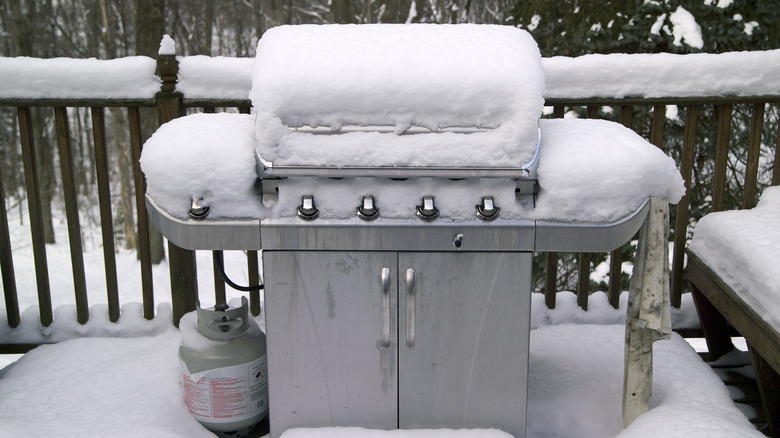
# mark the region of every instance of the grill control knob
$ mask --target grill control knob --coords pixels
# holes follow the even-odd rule
[[[424,221],[429,222],[436,220],[440,215],[439,210],[435,207],[434,203],[434,199],[432,195],[427,195],[422,198],[422,204],[417,206],[417,212],[416,214],[418,218]]]
[[[310,221],[316,219],[319,215],[319,210],[315,206],[314,201],[312,195],[304,195],[302,198],[302,202],[297,211],[297,216],[304,220]]]
[[[367,221],[373,221],[379,217],[379,210],[374,203],[374,199],[372,195],[365,195],[362,199],[362,204],[357,209],[357,216],[361,219]]]
[[[484,221],[492,221],[498,218],[500,210],[500,208],[496,207],[493,201],[493,196],[486,196],[482,198],[482,199],[480,204],[476,206],[477,214],[478,218]]]
[[[191,202],[191,207],[188,212],[189,216],[194,220],[201,220],[205,219],[208,215],[210,211],[209,207],[201,197],[197,201],[193,198]]]

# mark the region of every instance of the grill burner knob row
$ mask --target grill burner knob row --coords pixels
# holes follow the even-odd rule
[[[433,196],[427,195],[422,198],[422,204],[417,206],[417,212],[416,214],[418,218],[426,222],[431,222],[437,219],[440,215],[439,210],[435,207],[434,200]]]

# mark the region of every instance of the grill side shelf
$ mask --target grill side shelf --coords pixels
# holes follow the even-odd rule
[[[147,209],[150,218],[159,231],[170,241],[181,248],[195,250],[261,250],[260,219],[210,220],[204,220],[196,221],[191,219],[183,220],[175,217],[164,211],[148,194],[145,196]]]
[[[566,252],[595,252],[610,251],[621,246],[630,240],[640,228],[649,211],[649,199],[647,199],[631,214],[615,222],[602,224],[543,221],[536,221],[535,250],[541,252],[555,251]]]

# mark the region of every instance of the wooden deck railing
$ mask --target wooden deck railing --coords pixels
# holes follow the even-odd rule
[[[723,210],[726,206],[724,201],[727,190],[727,165],[730,151],[737,145],[731,141],[734,107],[738,106],[749,110],[750,114],[745,147],[747,151],[746,163],[741,175],[731,175],[743,189],[741,204],[729,208],[751,208],[756,204],[759,188],[759,159],[762,153],[762,137],[775,138],[774,151],[766,151],[765,155],[772,164],[771,186],[780,184],[780,167],[776,164],[780,155],[778,146],[780,137],[764,131],[764,121],[767,107],[772,106],[776,121],[780,96],[742,97],[655,98],[651,99],[635,98],[547,99],[546,104],[553,107],[553,117],[563,117],[567,109],[584,108],[586,117],[595,118],[605,114],[599,108],[617,109],[618,114],[613,119],[645,136],[650,142],[674,157],[683,176],[688,193],[672,210],[674,219],[670,229],[674,241],[671,280],[672,305],[679,308],[686,283],[684,279],[684,254],[690,221],[695,221],[708,212]],[[690,201],[693,184],[693,171],[695,167],[707,164],[700,159],[707,154],[700,154],[699,161],[695,161],[699,138],[699,122],[704,109],[715,116],[716,123],[713,138],[704,138],[715,145],[715,153],[712,160],[713,174],[712,184],[703,188],[711,197],[709,209],[692,214]],[[610,278],[608,290],[609,302],[617,308],[622,289],[620,278],[623,249],[616,249],[610,253]],[[667,107],[672,105],[684,108],[685,115],[681,144],[669,144],[666,123]],[[592,292],[589,280],[590,254],[579,255],[577,295],[580,307],[587,309],[588,296]],[[555,306],[557,253],[548,253],[546,261],[544,290],[548,307]],[[644,120],[637,120],[635,114],[644,114]]]
[[[244,113],[250,112],[251,101],[238,99],[190,99],[175,90],[177,64],[174,56],[160,56],[157,64],[164,84],[154,99],[82,99],[76,100],[0,98],[0,107],[16,107],[30,222],[41,326],[49,326],[53,321],[49,277],[41,213],[40,190],[31,116],[31,107],[53,108],[68,229],[78,323],[84,324],[89,318],[79,217],[70,142],[68,108],[90,107],[105,270],[105,276],[110,320],[114,322],[121,318],[114,243],[114,220],[111,207],[104,113],[107,107],[126,108],[134,168],[135,204],[144,316],[148,319],[154,318],[155,292],[152,285],[152,266],[149,241],[150,232],[144,203],[145,183],[138,163],[142,146],[141,107],[157,107],[158,122],[163,123],[192,111],[214,112],[216,108],[235,108]],[[673,305],[679,306],[685,283],[683,277],[685,243],[688,235],[688,224],[710,210],[715,211],[724,209],[729,177],[736,178],[743,189],[741,208],[749,208],[754,205],[759,189],[759,162],[763,137],[776,139],[775,133],[765,132],[764,121],[768,105],[771,115],[777,117],[780,99],[779,95],[739,98],[707,97],[700,98],[626,99],[548,99],[546,103],[552,110],[552,117],[563,117],[567,111],[577,111],[581,116],[610,118],[632,128],[676,159],[687,186],[709,184],[704,190],[712,196],[708,211],[692,210],[688,195],[673,210],[672,234],[674,239],[672,282]],[[537,291],[544,291],[548,307],[554,307],[558,290],[558,272],[563,260],[576,259],[578,278],[576,290],[579,305],[587,310],[588,298],[594,289],[590,282],[592,254],[579,254],[568,258],[556,253],[536,255],[540,262],[535,274],[541,280]],[[185,313],[194,309],[198,294],[195,253],[169,244],[169,261],[174,324]],[[13,328],[20,324],[20,313],[8,227],[5,194],[0,174],[0,264],[8,325]],[[751,111],[746,143],[747,157],[744,169],[729,168],[729,153],[737,144],[730,139],[736,123],[742,123],[733,116],[737,107]],[[617,307],[624,286],[621,282],[622,248],[611,252],[608,294],[610,303]],[[714,157],[695,153],[701,139],[697,128],[704,115],[716,121],[715,137],[703,141],[715,145]],[[671,144],[666,114],[670,105],[682,107],[685,114],[684,124],[673,128],[683,130],[682,144]],[[250,251],[247,255],[250,284],[259,284],[258,252]],[[714,173],[711,184],[692,179],[696,166],[712,166]],[[215,275],[215,298],[217,302],[225,300],[225,284]],[[764,151],[765,162],[777,161],[779,148],[774,144]],[[250,298],[252,313],[260,313],[259,293],[253,293]],[[27,347],[2,345],[5,341],[0,338],[0,352],[25,351]],[[772,170],[771,185],[780,184],[780,166],[775,164]]]

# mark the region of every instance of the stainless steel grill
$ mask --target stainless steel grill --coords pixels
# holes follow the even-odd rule
[[[164,212],[149,195],[146,200],[154,223],[171,242],[188,249],[263,249],[268,357],[271,437],[277,437],[289,427],[358,426],[373,428],[499,428],[518,437],[525,436],[532,255],[534,251],[601,251],[616,248],[635,235],[647,212],[646,203],[628,217],[607,225],[528,220],[538,191],[539,141],[530,161],[517,167],[350,165],[324,162],[319,165],[277,164],[264,159],[262,149],[257,154],[257,190],[269,212],[261,218],[211,220],[196,199],[188,221]],[[447,142],[450,134],[469,135],[490,130],[479,126],[450,128],[439,131],[375,127],[307,128],[290,126],[297,133],[331,137],[336,142],[354,130],[426,137],[426,143]]]

